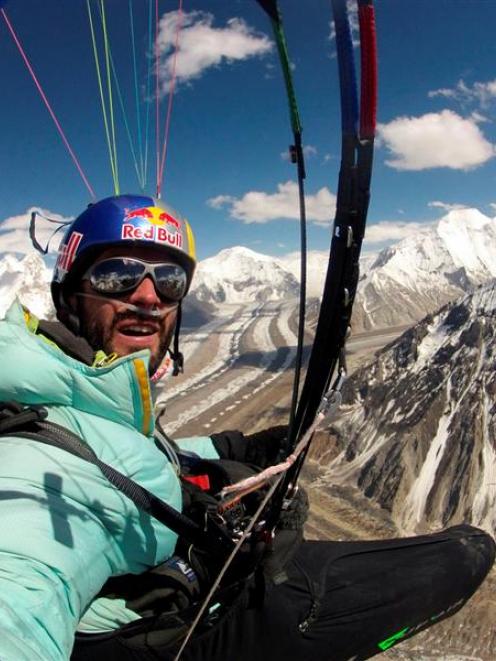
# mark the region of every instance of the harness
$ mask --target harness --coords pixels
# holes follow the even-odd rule
[[[224,564],[264,495],[263,491],[251,493],[232,507],[220,511],[219,499],[214,496],[226,485],[255,474],[256,467],[230,460],[205,460],[191,453],[174,448],[180,458],[183,512],[179,512],[136,482],[99,459],[91,448],[77,435],[60,425],[47,420],[47,409],[39,405],[23,406],[13,401],[0,403],[0,437],[22,437],[62,449],[96,466],[111,484],[142,510],[178,534],[175,556],[142,574],[109,579],[99,596],[124,598],[128,607],[142,616],[141,620],[101,635],[90,634],[92,642],[112,635],[135,634],[151,626],[164,644],[181,638],[196,614],[206,592]],[[295,541],[301,537],[301,531],[281,531],[281,544],[270,545],[255,529],[246,540],[220,585],[210,609],[203,617],[200,631],[250,589],[250,604],[260,603],[260,590],[262,572],[278,583],[284,575],[283,568],[296,548]],[[156,441],[157,447],[163,450],[163,443]]]

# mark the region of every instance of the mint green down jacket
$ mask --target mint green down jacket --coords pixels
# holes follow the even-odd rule
[[[96,467],[62,450],[24,438],[0,438],[0,660],[5,661],[57,661],[69,658],[77,625],[82,615],[110,576],[141,572],[169,557],[174,551],[177,535],[136,509],[132,502],[112,487]],[[84,438],[102,460],[130,477],[176,508],[181,509],[180,484],[171,465],[152,440],[154,428],[152,395],[147,373],[148,351],[142,351],[117,360],[111,366],[98,368],[90,367],[68,356],[56,346],[28,330],[23,309],[15,303],[0,324],[0,399],[47,406],[50,420],[63,425]],[[206,457],[217,457],[209,438],[202,438],[195,446],[195,451]]]

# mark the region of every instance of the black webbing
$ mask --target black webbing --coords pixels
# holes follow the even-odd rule
[[[207,552],[226,554],[232,549],[233,543],[226,533],[221,528],[209,529],[203,528],[134,481],[99,459],[91,448],[83,442],[79,437],[60,425],[40,419],[40,414],[45,415],[44,409],[26,408],[13,415],[2,416],[0,423],[0,436],[20,436],[60,448],[84,460],[97,466],[110,483],[125,495],[139,508],[171,529],[186,541]]]

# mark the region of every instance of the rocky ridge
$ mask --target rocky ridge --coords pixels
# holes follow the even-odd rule
[[[415,323],[444,304],[459,297],[496,276],[496,221],[475,209],[459,209],[448,212],[434,227],[429,227],[380,252],[368,269],[363,269],[354,307],[353,328],[357,331]]]
[[[355,485],[366,495],[391,512],[395,522],[403,532],[415,532],[468,520],[494,533],[496,522],[496,374],[494,368],[496,353],[496,284],[492,282],[457,302],[450,304],[407,331],[395,342],[381,350],[373,363],[356,372],[347,384],[341,417],[331,426],[341,452],[327,465],[322,483]]]

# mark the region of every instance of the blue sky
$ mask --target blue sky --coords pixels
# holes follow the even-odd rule
[[[197,236],[200,259],[231,246],[242,245],[277,256],[298,249],[297,203],[294,168],[284,156],[291,139],[287,107],[280,70],[268,20],[254,0],[185,0],[171,125],[164,176],[163,198],[191,221]],[[419,224],[433,223],[455,205],[476,207],[489,216],[496,216],[495,124],[496,92],[496,0],[419,0],[413,5],[405,0],[376,0],[379,63],[379,126],[366,249],[375,250],[416,230]],[[0,249],[23,249],[26,210],[35,206],[67,218],[76,215],[92,199],[69,156],[0,15],[0,79],[3,91],[0,112]],[[113,190],[85,0],[7,0],[3,6],[97,197],[112,195]],[[309,248],[327,250],[339,164],[340,126],[337,72],[330,26],[331,12],[329,0],[280,0],[306,144]],[[132,51],[127,0],[104,0],[111,47],[135,140],[138,135],[135,122]],[[178,2],[160,0],[161,29],[160,38],[163,95],[161,117],[163,127],[167,104],[167,68],[172,62]],[[114,95],[121,192],[140,192],[117,102]],[[145,109],[145,93],[147,0],[133,0],[141,102]],[[155,187],[153,112],[150,116],[150,168],[145,191],[152,193]],[[98,24],[97,1],[90,0]]]

